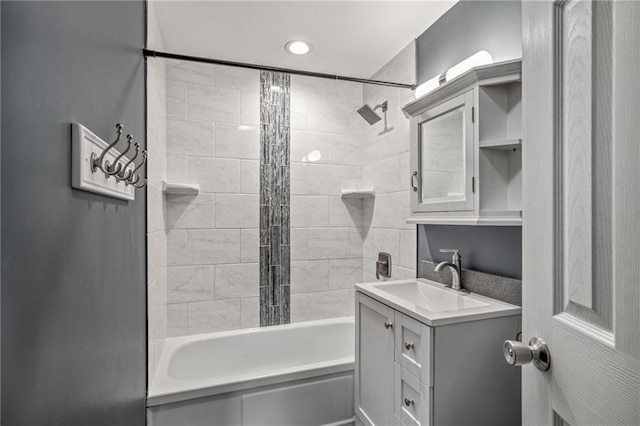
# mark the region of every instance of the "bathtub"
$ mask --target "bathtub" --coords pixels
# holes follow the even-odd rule
[[[150,386],[147,401],[148,424],[152,426],[243,425],[344,425],[353,423],[354,317],[346,317],[276,326],[181,337],[167,339]]]

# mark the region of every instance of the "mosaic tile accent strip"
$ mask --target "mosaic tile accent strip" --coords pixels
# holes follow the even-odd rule
[[[290,235],[290,212],[289,193],[290,173],[289,162],[290,140],[289,130],[290,122],[290,75],[283,73],[262,71],[260,75],[260,250],[260,326],[266,326],[290,323]]]

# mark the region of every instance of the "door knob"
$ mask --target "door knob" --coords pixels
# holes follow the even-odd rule
[[[532,337],[529,342],[529,345],[519,341],[505,340],[503,348],[503,353],[506,360],[511,366],[520,366],[531,363],[538,369],[541,371],[547,371],[550,366],[550,354],[546,343],[542,340],[536,337]]]

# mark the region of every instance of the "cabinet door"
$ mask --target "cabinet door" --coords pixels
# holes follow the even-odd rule
[[[393,424],[394,363],[394,331],[393,320],[394,314],[392,309],[360,293],[356,293],[356,353],[355,384],[355,412],[363,424],[380,426]]]
[[[427,212],[466,211],[474,210],[473,181],[474,160],[473,141],[473,89],[424,112],[411,120],[411,183],[413,187],[411,194],[412,211],[416,213]]]

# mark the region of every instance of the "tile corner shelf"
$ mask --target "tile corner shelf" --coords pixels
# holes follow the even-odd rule
[[[375,188],[367,188],[363,189],[341,189],[341,198],[351,199],[355,199],[374,198],[375,196]]]
[[[164,193],[168,194],[181,195],[196,195],[200,193],[200,188],[198,184],[169,183],[170,182],[163,181],[162,185],[162,189]]]

